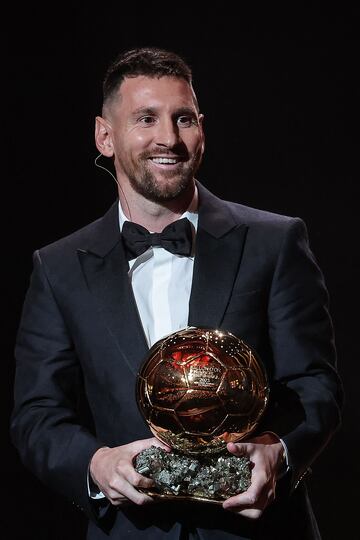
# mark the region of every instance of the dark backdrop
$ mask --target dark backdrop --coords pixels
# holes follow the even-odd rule
[[[31,538],[42,540],[83,538],[84,520],[80,513],[46,490],[20,463],[8,437],[8,421],[12,404],[13,350],[16,330],[31,269],[32,251],[69,233],[102,215],[117,195],[111,178],[94,167],[96,151],[93,141],[94,118],[101,108],[101,81],[107,64],[119,51],[133,46],[152,45],[168,48],[183,55],[193,68],[197,93],[205,118],[206,158],[197,177],[219,196],[263,209],[303,218],[308,226],[312,248],[324,272],[329,290],[339,355],[339,367],[347,395],[342,429],[314,465],[309,488],[324,540],[357,539],[359,411],[357,390],[359,377],[357,300],[358,268],[358,172],[356,151],[358,147],[358,83],[359,12],[355,9],[330,12],[303,8],[290,12],[256,7],[233,14],[234,5],[222,5],[223,11],[207,6],[200,18],[193,18],[193,6],[159,5],[131,11],[105,3],[100,7],[46,8],[33,4],[25,12],[22,6],[12,7],[12,15],[3,21],[7,70],[2,87],[9,91],[2,101],[2,121],[6,151],[1,164],[5,169],[2,182],[3,254],[5,310],[3,322],[5,350],[1,394],[4,412],[2,477],[2,538],[12,540]]]

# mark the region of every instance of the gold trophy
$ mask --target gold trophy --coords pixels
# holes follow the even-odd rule
[[[155,497],[192,500],[219,503],[231,496],[244,491],[249,487],[251,478],[251,465],[247,457],[237,458],[226,450],[226,443],[239,441],[250,435],[256,428],[268,403],[269,389],[265,369],[258,355],[243,341],[227,331],[204,328],[189,327],[183,330],[170,334],[153,345],[138,374],[136,388],[138,406],[152,433],[161,441],[172,448],[170,453],[154,446],[140,453],[135,459],[135,468],[141,474],[153,478],[155,487],[145,492]]]

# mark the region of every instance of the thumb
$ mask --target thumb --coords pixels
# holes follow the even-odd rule
[[[135,455],[136,455],[142,451],[147,449],[151,447],[152,446],[156,446],[162,448],[167,451],[171,449],[167,446],[156,438],[152,437],[153,438],[149,438],[135,441],[136,442],[131,443],[131,450],[134,456]]]
[[[234,455],[238,457],[242,457],[248,455],[250,452],[250,447],[249,443],[233,443],[231,442],[227,444],[227,450]]]
[[[155,437],[154,437],[151,439],[148,440],[153,442],[151,442],[151,445],[161,448],[166,451],[169,452],[171,451],[171,447],[170,447]]]
[[[146,449],[150,447],[154,444],[154,439],[152,438],[146,438],[148,439],[143,439],[135,441],[129,444],[129,449],[133,455],[135,455]]]

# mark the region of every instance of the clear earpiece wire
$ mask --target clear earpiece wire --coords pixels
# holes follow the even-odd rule
[[[101,165],[98,164],[98,159],[104,154],[100,153],[99,154],[95,159],[94,162],[95,166],[107,172],[113,179],[121,191],[125,201],[129,215],[130,221],[132,220],[130,208],[128,203],[124,192],[120,184],[112,172],[105,167]]]
[[[107,169],[107,168],[103,166],[98,164],[98,159],[104,154],[100,153],[99,154],[95,159],[94,162],[95,166],[101,169],[102,169],[108,173],[113,179],[120,189],[121,189],[119,183],[116,178],[111,171]]]

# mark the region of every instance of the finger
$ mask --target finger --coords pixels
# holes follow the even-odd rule
[[[223,502],[223,509],[231,509],[252,508],[257,503],[258,499],[258,494],[253,492],[249,490],[243,493],[234,496],[228,499]]]
[[[229,498],[222,504],[224,509],[254,508],[258,502],[262,498],[266,485],[264,482],[263,475],[259,474],[260,475],[252,475],[252,481],[250,487],[244,492]]]
[[[228,443],[227,446],[228,451],[238,457],[244,457],[242,456],[250,455],[253,449],[253,445],[250,443]]]
[[[261,509],[245,509],[240,511],[237,513],[243,517],[253,520],[259,519],[263,513],[263,510]]]
[[[264,474],[259,474],[259,478],[256,478],[253,483],[246,492],[230,498],[223,502],[223,508],[230,511],[235,512],[244,517],[251,519],[256,519],[260,517],[264,510],[275,498],[275,491],[273,487],[266,482]]]
[[[133,486],[136,488],[148,489],[154,486],[154,481],[150,478],[144,476],[140,474],[134,469],[130,469],[126,475],[125,477],[128,482]]]
[[[124,493],[123,493],[126,497],[128,499],[135,504],[141,506],[153,502],[153,500],[150,496],[145,493],[137,491],[132,485],[128,484],[124,489]]]
[[[154,481],[150,478],[143,475],[136,471],[135,466],[134,468],[133,462],[123,462],[118,465],[116,469],[117,477],[121,479],[122,478],[130,484],[135,487],[148,488],[154,486]],[[116,481],[116,476],[113,480]]]
[[[252,496],[246,501],[250,504],[244,504],[244,499],[239,505],[230,506],[222,505],[225,509],[247,518],[252,519],[258,519],[262,514],[266,507],[272,502],[274,493],[272,490],[262,493],[260,497]]]
[[[130,500],[123,496],[119,496],[114,498],[110,501],[113,506],[127,506],[131,504],[132,504]]]
[[[132,485],[123,478],[116,480],[112,485],[107,495],[110,500],[112,504],[117,505],[126,501],[123,499],[125,499],[137,505],[143,505],[152,502],[153,500],[151,497],[144,493],[141,493],[135,489]]]
[[[229,499],[222,504],[224,509],[238,514],[244,517],[251,519],[257,519],[262,515],[263,511],[267,504],[265,499],[260,497],[260,498],[254,494],[249,495],[244,493],[238,496],[233,497]]]

